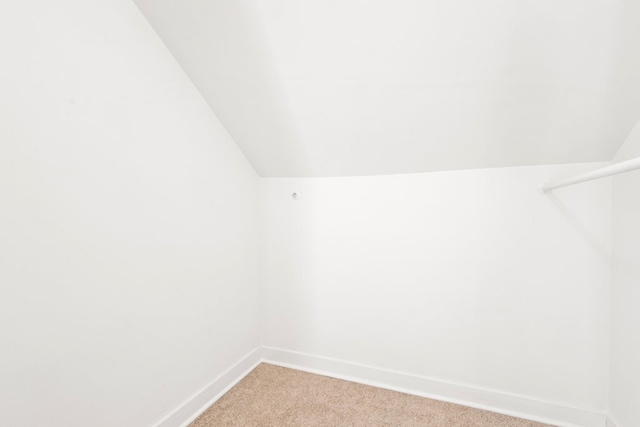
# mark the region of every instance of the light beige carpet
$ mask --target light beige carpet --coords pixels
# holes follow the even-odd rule
[[[490,412],[424,398],[266,364],[261,364],[192,423],[191,427],[241,426],[246,427],[279,426],[367,426],[491,427],[542,427],[547,425]]]

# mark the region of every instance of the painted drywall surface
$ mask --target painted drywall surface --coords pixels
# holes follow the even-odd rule
[[[640,17],[633,9],[637,0],[604,1],[600,0],[475,1],[369,0],[313,1],[283,0],[191,0],[185,3],[172,0],[134,0],[245,152],[262,176],[333,176],[382,174],[588,161],[609,161],[640,115],[640,64],[638,60]]]
[[[640,425],[640,309],[640,207],[640,171],[633,171],[613,177],[613,199],[614,203],[613,216],[613,240],[614,244],[613,259],[613,273],[611,317],[611,361],[610,410],[619,427],[630,427]],[[640,123],[630,135],[616,157],[617,162],[640,156]]]
[[[0,76],[0,400],[0,426],[151,426],[258,345],[257,212],[258,176],[132,2],[125,0],[63,0],[58,2],[0,2],[0,51],[3,55]]]
[[[585,409],[604,410],[606,402],[611,220],[611,183],[605,179],[543,195],[537,189],[545,181],[568,177],[603,165],[596,163],[560,166],[542,166],[375,177],[284,179],[261,179],[261,200],[266,232],[266,308],[265,345],[506,392]]]

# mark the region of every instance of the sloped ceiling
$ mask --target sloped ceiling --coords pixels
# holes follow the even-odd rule
[[[640,3],[636,0],[321,0],[134,0],[261,176],[340,176],[422,172],[440,170],[610,160],[640,116]]]

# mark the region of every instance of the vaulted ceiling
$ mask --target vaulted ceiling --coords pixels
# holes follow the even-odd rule
[[[640,1],[634,0],[324,0],[134,0],[261,176],[337,176],[406,173],[440,170],[610,160],[640,117]]]

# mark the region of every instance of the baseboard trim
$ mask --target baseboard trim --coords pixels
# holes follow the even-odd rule
[[[376,367],[288,350],[270,347],[255,348],[235,364],[153,425],[153,427],[186,427],[262,362],[350,381],[490,411],[562,427],[619,427],[610,414],[534,399],[528,397],[465,385],[451,383],[444,381]]]
[[[267,363],[392,390],[481,409],[562,427],[601,427],[605,425],[607,418],[605,413],[548,402],[508,393],[446,382],[434,379],[345,361],[277,348],[263,347],[263,361]]]
[[[169,413],[156,423],[152,427],[186,427],[192,422],[210,406],[214,403],[262,362],[262,348],[256,348],[246,355],[238,362],[197,392],[178,407]]]

